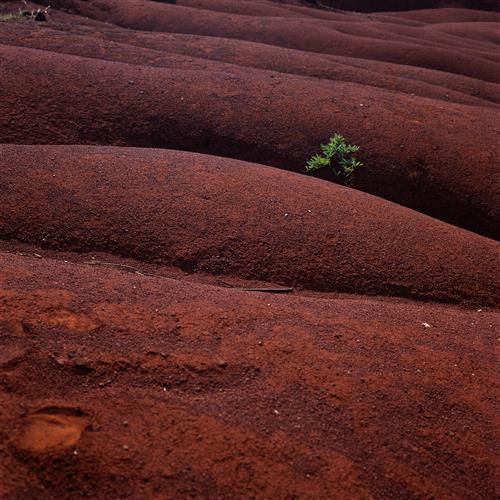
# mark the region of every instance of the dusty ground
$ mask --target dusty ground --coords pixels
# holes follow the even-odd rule
[[[7,500],[69,498],[259,498],[492,499],[498,479],[497,413],[498,380],[494,353],[498,341],[499,253],[499,14],[490,11],[449,8],[363,14],[306,7],[295,1],[178,0],[176,4],[136,0],[56,0],[48,23],[19,20],[0,21],[0,498]],[[348,188],[325,173],[315,179],[302,173],[305,160],[336,131],[361,147],[359,157],[365,164]],[[0,16],[17,10],[20,2],[1,2]]]

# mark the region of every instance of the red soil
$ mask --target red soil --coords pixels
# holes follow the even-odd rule
[[[498,335],[499,247],[499,236],[498,182],[498,14],[460,9],[364,14],[308,8],[296,1],[178,0],[177,4],[134,0],[53,0],[49,23],[0,22],[0,497],[10,500],[68,498],[176,498],[493,499],[497,482],[494,401],[498,391],[493,352]],[[358,156],[365,163],[350,188],[301,174],[306,159],[336,131],[362,148]],[[0,13],[17,11],[20,2],[2,2]]]
[[[302,3],[321,6],[327,6],[349,10],[366,12],[387,11],[391,10],[398,11],[417,9],[425,9],[443,7],[462,7],[475,9],[494,10],[499,10],[499,6],[497,0],[275,0],[275,1],[295,4],[302,1]]]
[[[492,82],[500,83],[498,53],[492,48],[484,53],[463,47],[457,48],[451,44],[448,37],[435,32],[434,41],[427,40],[425,28],[406,27],[390,24],[380,29],[373,21],[365,22],[356,15],[347,16],[331,14],[328,22],[300,17],[285,17],[279,19],[241,15],[178,5],[139,0],[104,0],[100,2],[91,2],[76,0],[60,1],[60,5],[66,5],[79,14],[125,27],[142,30],[215,36],[267,43],[273,45],[313,52],[363,58],[430,68],[479,78]],[[487,20],[498,21],[498,15],[491,13],[482,13]],[[392,33],[397,26],[399,34]]]
[[[363,150],[362,158],[371,168],[361,170],[356,177],[355,187],[455,224],[491,236],[498,235],[499,217],[496,199],[497,107],[466,106],[399,94],[363,85],[298,77],[293,75],[253,71],[249,73],[245,67],[233,67],[231,72],[177,69],[125,64],[3,45],[0,49],[0,78],[7,97],[0,101],[0,142],[29,143],[88,143],[156,147],[188,150],[231,157],[301,171],[305,161],[333,131],[340,131]]]
[[[207,71],[240,72],[234,65],[331,80],[357,83],[408,94],[431,98],[446,102],[495,107],[499,104],[500,96],[497,85],[480,80],[422,68],[404,66],[369,60],[311,53],[250,42],[213,37],[203,37],[190,35],[163,33],[131,32],[120,29],[111,29],[107,26],[72,27],[70,36],[64,30],[66,25],[36,26],[3,24],[0,31],[0,43],[113,61],[137,65],[159,67],[174,67],[180,69],[198,69]],[[480,28],[469,27],[471,37],[492,35],[481,22]],[[453,31],[466,29],[461,25],[450,24],[439,29]],[[221,62],[212,65],[209,60]]]
[[[353,293],[408,296],[438,300],[469,300],[485,304],[499,295],[496,278],[491,272],[498,259],[498,243],[360,192],[291,173],[221,158],[162,150],[114,148],[2,146],[0,150],[0,185],[4,186],[0,203],[0,238],[45,245],[56,250],[102,251],[147,261],[177,266],[190,272],[198,271],[230,275],[323,291],[341,291]],[[22,196],[30,201],[19,205]]]
[[[134,276],[117,270],[0,254],[0,278],[2,326],[2,397],[0,454],[3,492],[8,498],[72,498],[79,495],[104,498],[211,497],[385,498],[389,497],[492,498],[494,490],[494,414],[489,387],[495,374],[493,354],[495,314],[431,305],[370,299],[316,299],[245,293],[165,279]]]

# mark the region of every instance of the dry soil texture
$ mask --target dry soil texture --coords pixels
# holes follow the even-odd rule
[[[13,16],[21,2],[0,3],[0,496],[1,500],[98,498],[417,499],[492,499],[498,482],[496,430],[498,383],[494,354],[498,341],[499,253],[499,14],[490,11],[448,8],[366,14],[309,7],[298,1],[179,0],[175,2],[133,0],[53,0],[48,23]],[[328,171],[314,177],[303,174],[305,160],[336,132],[362,148],[357,157],[365,164],[346,188]],[[364,10],[368,2],[345,2]]]

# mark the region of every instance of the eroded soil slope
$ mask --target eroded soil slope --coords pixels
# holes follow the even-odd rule
[[[218,25],[253,29],[253,24],[260,26],[268,16],[228,13],[209,2],[201,6],[155,3],[154,8],[139,9],[126,1],[101,11],[103,3],[77,2],[67,5],[78,12],[111,22],[121,9],[131,17],[156,13],[155,19],[167,19],[169,32],[144,33],[57,11],[47,28],[27,23],[0,23],[1,80],[4,96],[0,102],[1,142],[124,145],[179,149],[226,156],[301,172],[305,161],[336,130],[362,148],[362,159],[368,167],[357,173],[353,187],[409,207],[445,221],[491,237],[498,237],[499,217],[497,199],[498,111],[498,44],[493,40],[478,39],[477,33],[491,33],[497,14],[483,12],[484,21],[475,20],[476,11],[464,11],[464,20],[448,25],[412,21],[412,25],[400,24],[403,17],[324,12],[331,18],[316,19],[282,5],[288,17],[270,17],[272,31],[283,26],[284,20],[312,23],[311,32],[319,36],[317,28],[324,26],[330,36],[348,36],[349,55],[327,37],[324,42],[334,53],[291,45],[279,33],[275,43],[256,34],[258,44],[237,33],[230,37]],[[175,15],[190,23],[201,16],[209,37],[190,24],[177,29],[174,22]],[[410,38],[425,55],[421,60],[411,60],[417,51],[403,47]],[[386,54],[401,49],[405,59],[387,62]],[[392,44],[390,48],[377,49],[382,42]],[[443,64],[433,64],[430,59],[440,57]],[[456,10],[451,9],[450,16],[455,22]]]
[[[495,372],[493,354],[495,314],[441,306],[361,298],[335,300],[282,297],[234,291],[161,278],[142,277],[112,269],[0,253],[2,406],[0,451],[3,494],[9,498],[86,496],[148,498],[161,496],[232,497],[373,498],[430,496],[491,498],[494,491],[494,411],[489,390]]]
[[[48,23],[4,16],[18,11],[20,1],[0,4],[0,497],[10,500],[96,498],[173,498],[492,499],[497,482],[495,417],[498,382],[493,353],[498,336],[499,256],[499,16],[494,12],[452,8],[364,14],[307,7],[303,2],[256,0],[179,0],[175,3],[132,0],[53,0]],[[361,147],[358,157],[364,164],[348,188],[326,171],[314,178],[303,173],[305,161],[335,132]]]
[[[187,271],[200,271],[291,285],[313,290],[403,296],[481,304],[494,303],[498,295],[497,276],[491,273],[498,260],[498,243],[361,192],[303,176],[261,166],[210,156],[163,150],[123,148],[43,146],[2,146],[0,150],[0,238],[42,245],[56,250],[101,251],[141,260],[177,266]]]

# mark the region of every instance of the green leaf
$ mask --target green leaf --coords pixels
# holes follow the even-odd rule
[[[335,134],[327,144],[321,144],[320,147],[322,154],[315,154],[307,161],[304,172],[311,173],[323,167],[330,167],[334,175],[343,178],[345,183],[349,183],[356,169],[364,165],[355,158],[348,156],[353,153],[358,152],[360,148],[355,145],[350,145],[346,143],[344,137],[339,134]]]

